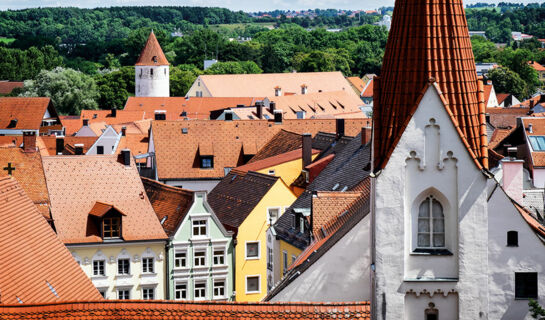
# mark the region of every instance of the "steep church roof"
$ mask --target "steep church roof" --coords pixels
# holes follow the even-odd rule
[[[478,80],[462,0],[432,0],[428,1],[412,0],[397,0],[394,11],[392,25],[387,44],[381,74],[374,85],[374,108],[375,170],[383,169],[416,109],[428,86],[435,82],[447,110],[465,145],[479,167],[487,167],[486,132],[484,110],[484,98],[482,82]]]
[[[154,32],[151,31],[146,43],[136,63],[136,66],[150,66],[169,65],[169,64],[158,41],[155,36]]]

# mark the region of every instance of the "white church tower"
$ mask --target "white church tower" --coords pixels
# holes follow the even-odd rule
[[[487,319],[489,314],[488,265],[487,255],[488,225],[486,184],[489,178],[483,83],[477,78],[462,0],[397,0],[380,77],[375,78],[373,124],[373,171],[372,240],[375,244],[372,259],[373,307],[374,319],[432,320],[463,319]]]
[[[169,97],[169,64],[152,30],[146,43],[135,65],[135,95],[138,97]]]

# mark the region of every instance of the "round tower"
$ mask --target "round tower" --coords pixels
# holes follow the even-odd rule
[[[138,97],[169,97],[169,64],[152,30],[145,45],[135,65],[135,95]]]

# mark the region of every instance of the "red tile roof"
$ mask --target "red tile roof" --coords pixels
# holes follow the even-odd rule
[[[482,91],[482,81],[478,81],[462,0],[443,1],[439,0],[422,1],[418,0],[399,0],[394,9],[392,25],[387,44],[381,73],[374,86],[374,109],[375,169],[380,169],[384,167],[416,109],[425,91],[431,83],[436,83],[446,109],[458,131],[462,140],[478,166],[487,167],[486,129]]]
[[[41,126],[43,118],[51,102],[50,98],[40,98],[34,97],[30,98],[14,97],[0,97],[0,129],[31,130],[39,130]],[[9,126],[12,120],[17,120],[15,127],[11,128]]]
[[[345,211],[356,200],[361,197],[361,192],[320,191],[319,191],[312,197],[312,206],[313,234],[315,234],[332,219],[336,218],[341,213]]]
[[[148,178],[142,177],[142,181],[148,196],[159,221],[162,221],[166,216],[166,219],[162,225],[168,236],[173,236],[176,230],[191,206],[194,192],[192,191],[167,185]]]
[[[236,168],[237,170],[245,172],[252,171],[257,171],[284,163],[296,160],[302,158],[302,149],[297,149],[281,154],[277,155],[264,159],[243,165]],[[312,155],[317,154],[322,151],[316,149],[312,149]]]
[[[485,84],[484,87],[484,99],[485,105],[487,105],[490,98],[490,96],[493,86],[492,84]]]
[[[83,152],[86,153],[91,146],[95,143],[98,137],[84,137],[68,136],[64,136],[64,147],[70,149],[75,150],[75,144],[83,144]],[[42,156],[56,155],[56,136],[38,136],[37,139],[37,145],[39,148]],[[65,154],[69,152],[63,153]]]
[[[0,318],[8,320],[22,319],[29,320],[45,319],[54,320],[110,320],[114,319],[133,320],[168,320],[172,319],[183,320],[229,320],[268,319],[273,320],[291,318],[304,320],[317,319],[370,319],[370,302],[328,302],[324,303],[308,302],[277,302],[273,303],[257,302],[252,302],[184,301],[143,301],[109,300],[101,302],[94,302],[51,304],[42,304],[25,307],[20,305],[0,306]]]
[[[533,118],[522,118],[522,126],[527,136],[545,136],[545,118],[531,117]],[[545,167],[545,151],[535,151],[534,152],[532,148],[528,148],[531,154],[531,159],[533,167]],[[530,124],[532,125],[532,133],[530,133],[528,129]]]
[[[50,226],[42,217],[22,188],[13,177],[0,177],[0,214],[2,221],[0,225],[0,308],[0,318],[7,319],[12,317],[5,314],[3,310],[3,304],[21,305],[19,303],[29,304],[51,302],[90,300],[100,300],[102,297],[63,244],[59,240]],[[51,290],[48,284],[55,290],[56,294]],[[24,318],[29,319],[27,314]]]
[[[496,96],[498,101],[498,105],[499,104],[503,103],[505,99],[511,95],[512,94],[506,93],[497,93]]]
[[[530,61],[527,63],[537,71],[540,72],[545,71],[545,67],[537,62],[535,61]]]
[[[516,119],[525,116],[530,112],[530,108],[518,107],[511,107],[507,108],[486,108],[486,111],[489,115],[490,120],[490,124],[497,128],[515,128],[517,125]]]
[[[186,118],[191,119],[210,119],[211,112],[236,107],[240,105],[249,106],[255,105],[255,102],[263,100],[263,98],[247,97],[192,97],[188,98],[180,97],[129,97],[125,105],[124,111],[137,111],[144,112],[144,119],[155,119],[155,110],[161,110],[166,111],[166,120],[182,120]],[[186,114],[182,115],[183,111]]]
[[[292,132],[281,129],[267,142],[261,147],[255,155],[248,163],[252,163],[261,160],[283,153],[301,148],[302,144],[302,135],[297,133]]]
[[[151,31],[146,43],[135,65],[138,66],[150,66],[169,65],[169,63],[165,56],[161,47],[155,36],[154,32]]]
[[[158,174],[159,180],[182,178],[186,179],[203,178],[224,178],[224,168],[232,168],[243,164],[243,155],[255,155],[250,150],[258,150],[278,132],[282,129],[298,133],[309,133],[314,135],[320,131],[325,132],[336,132],[336,119],[309,119],[301,120],[289,119],[277,125],[274,121],[258,120],[214,121],[206,120],[172,121],[152,121],[152,131],[157,163]],[[198,150],[204,145],[213,150],[214,162],[214,169],[201,169],[195,164],[198,159]],[[362,127],[366,126],[366,119],[350,119],[345,121],[345,135],[354,136],[360,132]]]
[[[515,130],[515,128],[509,129],[502,129],[498,128],[496,129],[495,129],[491,137],[490,138],[489,145],[489,149],[493,149],[497,147],[507,136]]]
[[[127,123],[131,122],[145,119],[145,114],[142,110],[138,111],[128,110],[115,110],[115,118],[112,114],[112,110],[82,110],[80,118],[81,120],[81,125],[83,125],[83,119],[88,119],[90,124],[97,122],[104,122],[108,125]]]
[[[366,84],[365,83],[360,77],[346,77],[346,78],[350,83],[357,91],[357,93],[361,95],[361,94],[365,88]]]
[[[0,82],[0,95],[4,95],[9,94],[16,88],[23,88],[24,84],[23,82],[22,82],[1,81]]]
[[[52,156],[43,158],[43,164],[52,207],[51,211],[59,238],[65,243],[103,242],[99,236],[86,234],[89,213],[97,201],[103,202],[114,206],[126,215],[122,220],[122,236],[125,241],[166,239],[166,235],[163,230],[147,197],[136,166],[132,158],[129,168],[120,162],[117,155],[101,155],[99,156]]]
[[[366,85],[366,86],[361,95],[363,97],[371,98],[373,97],[374,89],[374,78],[370,79]]]
[[[8,176],[8,171],[3,169],[11,162],[11,166],[16,168],[12,172],[12,176],[18,180],[28,196],[36,206],[37,210],[47,219],[51,219],[50,210],[50,203],[42,162],[41,156],[39,152],[25,152],[17,146],[0,147],[0,177],[4,177]]]

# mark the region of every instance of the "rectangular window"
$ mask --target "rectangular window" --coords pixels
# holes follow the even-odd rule
[[[114,218],[104,218],[103,221],[103,238],[119,238],[120,236],[120,218],[116,217],[112,217]]]
[[[291,264],[295,263],[297,257],[295,256],[297,255],[292,255],[291,258]]]
[[[129,300],[130,298],[130,291],[125,289],[122,289],[117,291],[118,295],[118,299],[121,300]]]
[[[302,215],[300,218],[299,225],[299,231],[302,233],[306,232],[305,231],[305,219]]]
[[[283,273],[285,274],[287,272],[288,266],[288,255],[287,251],[283,251]]]
[[[533,151],[545,151],[545,136],[529,136],[529,138]]]
[[[186,252],[176,252],[175,255],[175,268],[182,268],[186,267]]]
[[[130,260],[128,259],[118,259],[118,275],[129,275],[130,273]]]
[[[176,283],[175,288],[175,299],[178,300],[183,300],[187,299],[187,285],[184,283]]]
[[[211,156],[201,156],[201,166],[200,168],[204,169],[208,169],[213,168],[213,157]]]
[[[205,251],[201,251],[199,252],[195,252],[194,255],[194,266],[206,266],[206,253]]]
[[[153,300],[154,298],[154,288],[143,288],[143,292],[142,290],[143,296],[143,300]]]
[[[273,249],[271,248],[267,248],[268,253],[267,256],[267,267],[269,270],[273,270]]]
[[[305,112],[303,111],[297,111],[296,114],[297,119],[305,119]]]
[[[100,155],[104,154],[104,146],[100,145],[98,146],[97,147],[97,154]]]
[[[538,274],[535,272],[524,272],[522,273],[515,273],[515,299],[538,299]]]
[[[103,296],[101,297],[106,298],[106,291],[104,290],[99,290],[99,293]]]
[[[214,280],[213,287],[213,292],[214,298],[223,298],[225,295],[225,280]]]
[[[246,293],[259,293],[260,291],[260,277],[258,276],[248,276],[246,279]]]
[[[196,300],[199,299],[205,299],[206,297],[206,283],[204,282],[200,282],[202,283],[195,283],[194,293],[194,297]]]
[[[103,260],[96,260],[94,261],[93,262],[93,275],[96,276],[105,276],[105,261]]]
[[[193,236],[206,236],[207,234],[207,229],[206,220],[193,220],[192,224],[193,228]]]
[[[214,265],[223,265],[225,264],[224,257],[225,253],[224,249],[214,249],[213,261]]]
[[[246,245],[246,259],[258,259],[259,257],[259,242],[247,242]]]
[[[154,258],[143,258],[142,261],[143,273],[154,273]]]
[[[268,211],[267,223],[274,224],[277,220],[280,214],[280,208],[269,208]]]

